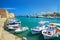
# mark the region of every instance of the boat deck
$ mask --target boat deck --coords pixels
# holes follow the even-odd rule
[[[58,34],[56,33],[60,33],[60,30],[58,28],[55,33]]]

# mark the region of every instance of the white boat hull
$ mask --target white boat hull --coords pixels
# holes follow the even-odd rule
[[[42,28],[38,28],[38,29],[33,28],[32,30],[31,28],[31,33],[33,34],[37,34],[41,32],[42,30]]]
[[[19,28],[14,31],[17,33],[22,32],[28,30],[30,28],[26,27],[22,27],[22,29]]]
[[[13,30],[18,29],[13,27],[18,26],[18,24],[14,24],[16,25],[8,25],[7,28]]]
[[[31,31],[32,34],[36,34],[41,33],[41,31]]]
[[[44,39],[51,39],[59,36],[57,35],[59,34],[56,34],[51,36],[43,35],[44,37]]]
[[[39,33],[43,30],[47,28],[44,26],[40,27],[33,28],[31,29],[31,33],[34,34],[35,34]]]

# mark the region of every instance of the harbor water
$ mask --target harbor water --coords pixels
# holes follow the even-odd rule
[[[31,18],[25,17],[17,16],[15,17],[18,22],[21,21],[21,26],[24,27],[26,26],[30,29],[27,31],[16,34],[13,34],[21,38],[24,37],[25,37],[29,40],[44,40],[44,38],[42,34],[41,33],[37,34],[33,34],[35,35],[31,34],[31,28],[36,27],[38,24],[38,22],[43,21],[49,21],[49,23],[60,23],[60,18]],[[56,38],[50,40],[60,40],[60,37]],[[12,31],[11,33],[13,33]]]

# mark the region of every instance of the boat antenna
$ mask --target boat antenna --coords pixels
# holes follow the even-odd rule
[[[57,13],[59,13],[59,6],[57,6]]]

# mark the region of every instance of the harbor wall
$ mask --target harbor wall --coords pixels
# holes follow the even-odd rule
[[[5,28],[8,22],[7,20],[11,18],[14,18],[14,13],[8,13],[8,11],[6,10],[0,10],[0,40],[22,40],[22,39],[10,33],[5,30],[4,31],[4,26]]]
[[[0,18],[0,40],[22,40],[22,39],[6,31],[4,29],[5,26],[4,25],[8,24],[6,22],[7,18]]]
[[[0,40],[21,40],[21,38],[19,38],[16,36],[4,30],[4,24],[6,20],[6,18],[0,18],[1,19],[0,22]]]

